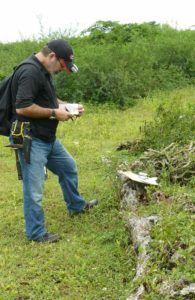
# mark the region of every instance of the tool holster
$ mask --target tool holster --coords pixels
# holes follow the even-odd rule
[[[30,152],[31,148],[32,138],[30,134],[30,122],[23,122],[16,120],[16,121],[12,123],[11,131],[11,135],[10,136],[13,142],[12,144],[5,146],[8,147],[12,147],[10,148],[14,149],[16,158],[16,164],[18,175],[18,179],[21,180],[22,180],[22,172],[18,154],[18,150],[23,148],[24,158],[26,162],[26,163],[30,164]]]

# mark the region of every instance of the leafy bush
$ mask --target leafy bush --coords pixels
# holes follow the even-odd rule
[[[66,75],[60,74],[56,81],[60,95],[65,96],[70,100],[74,100],[78,98],[83,101],[91,101],[100,103],[111,102],[115,103],[120,106],[133,103],[133,99],[138,99],[146,96],[156,90],[173,89],[177,87],[182,87],[194,82],[195,49],[194,36],[194,31],[179,31],[166,26],[162,26],[152,23],[119,25],[117,22],[105,21],[107,22],[99,21],[87,30],[79,37],[71,40],[75,47],[75,52],[80,69],[80,73],[76,79],[72,77],[67,79],[68,84],[65,90],[61,84]]]
[[[132,24],[125,24],[121,25],[117,22],[107,21],[99,21],[78,36],[72,36],[66,35],[66,32],[58,32],[50,33],[46,36],[42,35],[40,39],[36,40],[25,40],[21,42],[6,44],[0,44],[0,54],[1,58],[0,75],[0,80],[9,74],[15,65],[28,56],[42,48],[50,38],[63,38],[68,39],[73,47],[75,56],[75,63],[79,65],[80,72],[73,76],[67,76],[67,74],[59,74],[55,79],[59,98],[69,101],[82,101],[98,103],[112,102],[123,108],[125,104],[132,105],[135,99],[140,99],[150,94],[156,90],[170,90],[179,87],[183,87],[189,84],[194,84],[195,72],[195,31],[191,30],[177,30],[165,25],[162,26],[154,23]]]
[[[159,105],[156,116],[153,122],[147,123],[145,125],[142,129],[143,131],[143,140],[142,147],[144,144],[144,148],[158,148],[164,147],[169,144],[175,142],[182,145],[187,144],[189,141],[194,140],[195,132],[195,105],[188,104],[187,106],[178,105],[178,103],[171,102],[171,103]]]

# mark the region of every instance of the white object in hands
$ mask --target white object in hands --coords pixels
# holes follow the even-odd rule
[[[73,115],[79,115],[79,104],[75,103],[67,103],[63,104],[63,103],[61,104],[60,102],[59,107],[60,109],[64,109],[71,113]]]

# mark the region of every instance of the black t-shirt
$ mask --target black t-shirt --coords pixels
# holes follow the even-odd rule
[[[26,61],[32,61],[36,63],[36,66],[32,64],[25,64],[20,66],[15,72],[12,82],[12,91],[13,99],[16,99],[15,104],[15,109],[23,108],[36,104],[42,107],[47,108],[58,108],[58,104],[54,86],[52,80],[51,76],[44,67],[38,60],[34,54]],[[48,118],[37,119],[20,116],[16,114],[16,119],[30,122],[32,136],[40,139],[46,142],[52,142],[55,140],[55,136],[58,123],[58,120],[51,120]]]

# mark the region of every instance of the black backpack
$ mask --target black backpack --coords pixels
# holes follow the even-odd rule
[[[20,66],[26,64],[30,64],[34,65],[37,67],[39,66],[34,61],[29,58],[30,59],[28,59],[24,61],[16,67],[15,67],[14,71],[10,76],[5,78],[0,84],[0,135],[9,136],[10,132],[11,124],[13,118],[15,114],[14,104],[16,99],[12,99],[12,93],[11,89],[12,79],[15,72]]]
[[[0,87],[0,135],[4,135],[9,136],[10,129],[12,116],[13,115],[12,108],[13,107],[12,102],[11,87],[12,77],[14,75],[7,77],[1,82]]]

